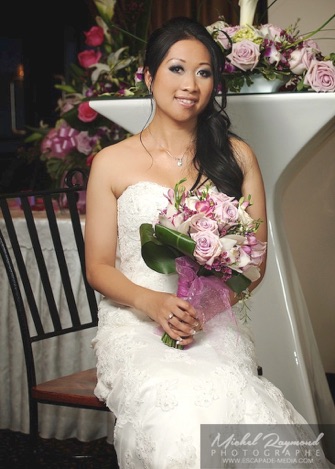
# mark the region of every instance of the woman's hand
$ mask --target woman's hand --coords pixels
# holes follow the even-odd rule
[[[197,313],[193,306],[188,302],[170,293],[152,292],[144,297],[143,295],[140,301],[142,303],[136,306],[140,309],[161,326],[166,333],[173,339],[179,341],[180,345],[187,345],[193,342],[195,333],[201,329],[201,325],[197,317]]]

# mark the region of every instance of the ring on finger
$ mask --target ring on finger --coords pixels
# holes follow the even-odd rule
[[[171,312],[168,317],[168,320],[171,320],[174,316],[173,312],[172,314]]]

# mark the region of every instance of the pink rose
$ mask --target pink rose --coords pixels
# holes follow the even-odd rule
[[[90,154],[98,139],[98,136],[90,137],[87,131],[81,131],[76,137],[76,146],[78,151],[83,154],[88,155]]]
[[[317,43],[312,39],[308,39],[302,42],[304,47],[314,49],[314,51],[321,52],[321,50]]]
[[[88,68],[98,63],[102,55],[101,51],[86,50],[81,52],[78,55],[78,60],[80,65],[84,68]]]
[[[224,229],[226,224],[236,223],[238,216],[238,210],[236,202],[233,198],[221,193],[211,195],[212,199],[215,204],[214,211],[215,216],[219,223],[219,226],[221,233]]]
[[[216,221],[209,218],[201,214],[196,214],[189,219],[189,225],[190,233],[206,231],[209,231],[215,234],[215,235],[219,235],[218,225]]]
[[[263,37],[271,40],[276,42],[280,42],[280,37],[284,34],[284,30],[281,28],[271,24],[264,24],[259,27],[259,31],[262,35]]]
[[[291,70],[294,74],[299,75],[303,74],[309,67],[313,58],[315,57],[315,54],[311,48],[303,47],[304,48],[294,50],[291,54],[289,61],[289,66]]]
[[[259,61],[260,53],[259,47],[260,46],[249,40],[244,40],[233,44],[231,53],[226,57],[230,62],[238,68],[244,71],[253,70]]]
[[[307,72],[304,79],[304,84],[311,87],[314,91],[319,92],[335,92],[335,67],[331,61],[320,61],[313,59]]]
[[[211,266],[217,257],[220,255],[221,251],[220,238],[216,235],[210,231],[203,231],[199,232],[190,234],[191,238],[196,242],[196,245],[193,253],[195,258],[200,265],[205,265]]]
[[[78,107],[78,118],[83,122],[91,122],[95,120],[98,115],[96,111],[92,109],[87,101],[81,103]]]
[[[222,46],[225,50],[229,50],[231,47],[231,43],[232,41],[228,38],[232,38],[237,31],[239,31],[240,27],[241,26],[229,26],[231,27],[226,27],[219,31],[217,36],[216,39]]]
[[[88,32],[84,32],[86,38],[85,40],[85,44],[92,47],[96,47],[101,45],[103,43],[104,39],[104,33],[103,29],[99,26],[93,26]]]

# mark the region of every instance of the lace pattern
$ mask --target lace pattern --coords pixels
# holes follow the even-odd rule
[[[162,343],[157,325],[146,316],[130,308],[118,306],[104,297],[99,306],[99,328],[92,343],[97,359],[98,381],[95,395],[104,400],[117,417],[115,432],[115,445],[121,469],[200,469],[200,425],[206,423],[260,423],[264,424],[305,422],[302,418],[285,399],[280,390],[265,379],[257,376],[257,363],[252,335],[249,328],[241,324],[238,319],[219,315],[207,323],[205,331],[197,334],[195,344],[183,350],[171,349]],[[161,291],[176,292],[177,275],[163,275],[148,269],[141,257],[139,227],[142,222],[151,223],[165,204],[164,193],[167,189],[150,182],[142,182],[129,187],[118,200],[118,232],[121,269],[134,283]]]

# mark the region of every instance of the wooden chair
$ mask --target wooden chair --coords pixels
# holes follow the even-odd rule
[[[93,391],[96,384],[96,368],[81,370],[67,376],[61,376],[46,382],[36,382],[36,360],[33,344],[40,341],[47,341],[55,337],[73,333],[97,326],[97,302],[95,292],[87,282],[85,272],[84,243],[82,225],[77,205],[79,196],[86,186],[86,177],[82,172],[80,183],[76,182],[77,173],[73,170],[66,178],[68,187],[56,190],[24,192],[0,195],[0,204],[6,227],[5,233],[0,232],[0,251],[14,299],[21,335],[25,360],[28,388],[30,431],[32,446],[36,452],[39,433],[38,412],[38,404],[51,404],[57,406],[65,406],[102,411],[109,411],[105,404],[96,398]],[[81,269],[81,277],[84,284],[85,298],[80,297],[80,306],[84,302],[90,318],[82,317],[73,289],[58,224],[59,211],[58,204],[60,200],[71,220],[73,239],[78,253]],[[68,317],[64,322],[64,304],[62,316],[53,292],[52,280],[44,258],[35,218],[37,212],[32,209],[31,198],[37,199],[44,205],[50,237],[57,259],[55,267],[59,272],[67,305],[66,310]],[[48,307],[42,311],[32,285],[32,280],[28,274],[13,220],[10,202],[15,198],[21,207],[33,249],[39,277],[40,284],[43,288]],[[48,329],[45,325],[48,320]]]

